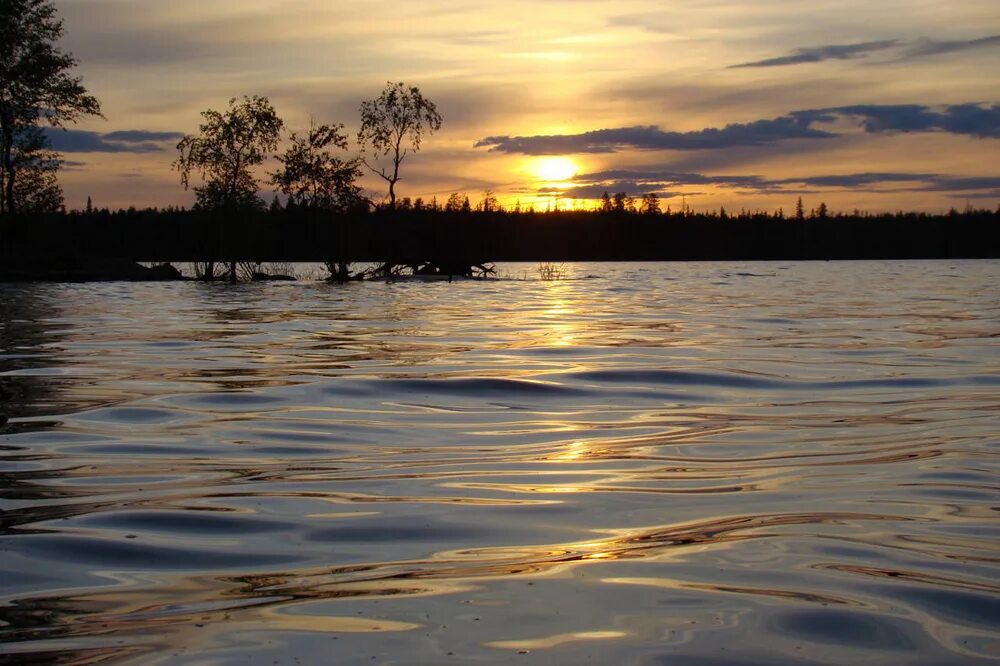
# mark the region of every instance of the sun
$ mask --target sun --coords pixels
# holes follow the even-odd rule
[[[573,177],[577,172],[577,165],[572,159],[565,157],[554,157],[542,157],[534,159],[530,166],[530,170],[539,181],[550,182],[561,182],[566,181]]]

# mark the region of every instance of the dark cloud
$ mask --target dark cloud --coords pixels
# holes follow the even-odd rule
[[[800,188],[832,188],[873,191],[888,185],[912,184],[903,191],[931,191],[956,192],[994,191],[1000,187],[1000,177],[958,177],[929,173],[870,172],[777,179],[768,179],[758,175],[713,175],[677,172],[669,170],[641,170],[617,169],[579,175],[574,177],[575,186],[561,191],[563,196],[579,198],[598,198],[606,191],[610,193],[623,191],[631,195],[649,192],[664,193],[665,189],[686,186],[713,185],[729,189],[748,190],[760,193],[785,193],[816,192]]]
[[[124,130],[101,134],[102,138],[107,141],[125,142],[130,143],[139,142],[178,141],[185,136],[179,132],[159,132],[139,130]]]
[[[906,51],[904,55],[910,57],[922,57],[994,46],[1000,46],[1000,34],[988,37],[964,41],[936,41],[928,39],[920,40]]]
[[[741,176],[730,176],[726,175],[714,176],[697,173],[691,173],[671,171],[618,169],[601,171],[583,175],[573,179],[597,182],[605,182],[618,180],[632,182],[639,184],[664,186],[695,185],[715,184],[736,187],[758,187],[764,184],[764,179],[757,175]]]
[[[810,186],[856,188],[887,183],[926,181],[938,178],[937,174],[915,173],[893,173],[875,172],[840,175],[817,176],[770,181],[771,184],[801,184]]]
[[[999,189],[988,192],[966,193],[961,194],[961,198],[966,199],[976,199],[993,200],[1000,199],[1000,189]]]
[[[825,45],[816,47],[796,49],[788,55],[734,65],[729,68],[770,67],[791,65],[812,62],[819,62],[829,60],[845,60],[863,57],[873,52],[887,50],[895,47],[899,44],[899,40],[884,40],[863,43],[840,45]]]
[[[994,190],[1000,187],[1000,177],[958,177],[929,173],[891,173],[863,173],[840,175],[814,176],[767,181],[769,185],[776,186],[789,184],[819,187],[835,187],[851,189],[872,189],[877,186],[904,183],[914,183],[915,187],[910,187],[905,191],[938,191],[959,192],[983,190]]]
[[[1000,138],[1000,105],[989,106],[974,104],[949,105],[941,111],[936,111],[929,107],[920,105],[858,105],[803,112],[807,114],[826,114],[852,116],[860,119],[861,126],[869,133],[942,131],[950,133],[992,138]]]
[[[490,151],[536,155],[575,153],[609,153],[628,148],[644,150],[692,150],[726,148],[737,146],[760,145],[791,138],[831,138],[837,135],[810,127],[815,118],[790,116],[770,120],[760,120],[749,123],[734,123],[721,128],[710,128],[689,132],[669,132],[661,130],[656,126],[639,126],[596,130],[574,135],[547,135],[520,137],[500,136],[487,137],[477,142],[474,147],[489,147]]]
[[[925,38],[909,43],[898,40],[886,40],[844,45],[826,45],[796,49],[787,55],[733,65],[728,68],[774,67],[835,60],[844,60],[862,58],[876,52],[894,50],[898,52],[898,59],[906,60],[1000,45],[1000,35],[969,40],[938,41]]]
[[[673,191],[661,189],[644,183],[624,180],[625,181],[616,181],[606,184],[593,184],[576,186],[564,189],[548,188],[543,188],[537,191],[537,195],[556,194],[562,198],[579,199],[600,199],[606,192],[610,195],[622,192],[629,196],[639,197],[645,194],[654,193],[662,199],[669,199],[684,196],[693,196],[702,192]]]
[[[921,189],[937,191],[991,190],[995,190],[1000,189],[1000,177],[937,177],[925,187]]]
[[[119,131],[107,133],[79,130],[46,129],[46,134],[54,150],[63,153],[86,153],[91,152],[114,153],[143,153],[158,152],[165,149],[168,141],[175,141],[184,135],[173,132],[148,132],[140,130]]]
[[[596,130],[572,135],[499,136],[486,137],[475,143],[475,147],[488,147],[490,151],[534,155],[584,153],[612,153],[625,149],[648,150],[691,150],[724,149],[745,146],[762,146],[790,139],[827,139],[841,135],[815,128],[816,123],[830,123],[842,117],[855,118],[866,133],[918,132],[941,131],[949,133],[994,138],[1000,137],[1000,106],[964,104],[948,106],[939,111],[923,105],[859,105],[797,111],[775,119],[730,124],[722,128],[709,128],[688,132],[670,132],[661,130],[655,125]]]

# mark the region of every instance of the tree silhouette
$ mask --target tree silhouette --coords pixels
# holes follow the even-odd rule
[[[491,189],[486,189],[483,194],[483,198],[478,207],[483,212],[489,213],[499,211],[500,207],[499,201],[495,195],[494,191]]]
[[[200,136],[186,136],[176,145],[180,154],[173,166],[180,174],[182,184],[188,188],[192,171],[199,173],[204,182],[203,186],[194,188],[196,195],[195,209],[221,211],[231,214],[249,210],[262,210],[265,202],[257,195],[258,183],[250,169],[261,164],[270,152],[276,148],[283,123],[266,97],[257,96],[245,97],[241,100],[230,99],[228,108],[224,113],[210,109],[201,114],[206,121],[200,125]],[[208,262],[204,272],[205,278],[211,280],[214,276],[214,262]],[[230,262],[230,280],[236,280],[236,262]]]
[[[417,152],[420,148],[424,133],[430,134],[439,129],[442,123],[442,119],[434,104],[423,97],[418,88],[414,86],[406,87],[403,82],[388,83],[378,98],[363,102],[360,108],[361,122],[358,139],[363,154],[369,146],[374,151],[373,160],[388,159],[391,163],[391,167],[371,165],[363,155],[362,161],[370,170],[388,183],[389,207],[395,208],[396,199],[395,186],[400,179],[399,172],[401,163],[410,151]]]
[[[444,207],[445,212],[459,212],[462,207],[463,196],[456,192],[449,195]]]
[[[603,213],[609,213],[613,212],[614,208],[609,194],[606,190],[602,195],[599,211]]]
[[[635,200],[625,192],[618,192],[613,195],[612,202],[612,208],[613,212],[622,213],[632,213],[636,212]]]
[[[643,214],[650,215],[658,215],[662,212],[660,207],[659,198],[656,193],[647,193],[642,196],[640,210]]]
[[[342,212],[356,207],[364,201],[356,181],[361,175],[357,159],[342,159],[329,153],[329,147],[347,150],[348,142],[342,124],[315,126],[312,122],[306,136],[291,134],[291,145],[277,159],[283,167],[271,175],[271,183],[288,198],[288,206],[316,210]],[[343,282],[353,279],[351,262],[341,258],[323,261],[332,281]]]
[[[56,174],[61,164],[58,154],[49,149],[49,140],[39,127],[29,126],[18,132],[15,138],[12,162],[18,175],[14,183],[13,193],[19,212],[29,214],[58,212],[64,207],[63,192],[57,180]]]
[[[276,148],[283,123],[266,97],[245,97],[241,101],[230,99],[228,111],[221,112],[210,109],[201,113],[206,121],[199,126],[200,136],[185,136],[177,145],[180,155],[172,166],[180,172],[182,184],[187,189],[192,171],[199,173],[205,184],[195,188],[197,209],[261,209],[265,203],[257,196],[258,181],[250,169],[261,164],[270,152]]]
[[[69,72],[77,63],[74,57],[56,47],[56,43],[63,34],[63,27],[50,0],[3,0],[0,4],[0,213],[20,213],[22,197],[32,195],[31,186],[42,186],[45,192],[36,193],[36,202],[49,199],[52,193],[58,161],[48,157],[40,158],[47,168],[39,169],[37,161],[25,160],[24,145],[38,146],[37,135],[32,132],[42,119],[57,127],[86,115],[100,115],[100,105],[96,98],[88,94],[79,77],[74,77]],[[46,144],[26,153],[40,156],[39,150],[48,149]],[[25,183],[18,185],[20,170],[25,168]]]
[[[343,125],[329,125],[311,126],[306,136],[291,134],[291,144],[282,155],[276,157],[283,167],[272,174],[270,182],[281,192],[287,196],[289,205],[332,211],[344,211],[357,205],[361,200],[361,188],[354,183],[360,176],[357,159],[342,159],[331,154],[328,149],[331,147],[348,150],[347,136],[342,133]]]
[[[797,200],[795,211],[795,219],[801,221],[805,219],[804,206],[800,195]]]

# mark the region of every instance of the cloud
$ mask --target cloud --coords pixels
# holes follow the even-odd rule
[[[159,132],[139,130],[122,130],[103,134],[102,138],[107,141],[128,142],[142,142],[149,141],[153,142],[164,141],[179,141],[185,134],[178,132]]]
[[[664,131],[654,125],[595,130],[573,135],[489,136],[475,142],[474,147],[488,147],[490,151],[533,155],[587,153],[613,153],[625,149],[686,151],[768,145],[790,139],[825,139],[837,137],[841,134],[815,128],[816,123],[831,123],[841,118],[854,118],[867,133],[920,132],[940,131],[986,138],[1000,138],[1000,105],[961,104],[944,107],[941,111],[922,105],[859,105],[797,111],[775,119],[729,124],[722,128],[710,128],[687,132]]]
[[[752,175],[745,175],[731,176],[726,175],[714,176],[697,173],[691,173],[671,171],[615,169],[586,174],[573,179],[595,182],[602,182],[618,180],[650,185],[702,185],[713,184],[736,187],[754,187],[762,185],[765,181],[760,176]]]
[[[935,191],[953,191],[976,190],[996,190],[1000,189],[1000,177],[936,177],[925,189]]]
[[[644,194],[654,193],[662,199],[669,199],[684,196],[692,196],[702,194],[702,192],[679,191],[665,190],[642,183],[631,181],[617,181],[607,184],[582,185],[560,190],[553,188],[543,188],[538,190],[536,194],[557,194],[560,198],[577,199],[600,199],[605,192],[611,195],[624,192],[627,196],[638,197]]]
[[[899,40],[884,40],[842,45],[825,45],[816,47],[795,49],[791,54],[762,60],[732,65],[728,68],[770,67],[783,66],[811,62],[819,62],[829,60],[847,60],[866,56],[870,53],[894,48],[899,44]]]
[[[126,130],[107,133],[79,130],[67,130],[46,128],[45,132],[54,150],[63,153],[87,153],[91,152],[114,153],[144,153],[159,152],[165,149],[166,142],[179,140],[184,135],[176,132],[154,132],[139,130]]]
[[[869,172],[770,179],[757,175],[712,175],[661,170],[642,170],[616,169],[579,175],[574,177],[575,186],[561,190],[563,197],[592,199],[601,197],[603,193],[625,192],[631,195],[653,192],[661,194],[668,188],[711,185],[729,189],[745,190],[761,193],[793,193],[817,190],[801,190],[800,187],[840,189],[856,191],[877,191],[885,186],[911,185],[901,191],[922,191],[974,193],[978,191],[993,192],[1000,188],[1000,177],[960,177],[929,173],[893,172]],[[539,190],[543,195],[551,190]],[[679,192],[690,196],[694,192]]]
[[[690,132],[670,132],[661,130],[655,125],[596,130],[574,135],[546,135],[519,137],[503,136],[486,137],[476,142],[475,147],[489,147],[490,151],[535,155],[577,153],[610,153],[629,148],[644,150],[692,150],[726,148],[737,146],[760,145],[791,138],[833,138],[835,134],[810,128],[813,118],[790,116],[769,120],[760,120],[749,123],[734,123],[721,128],[711,128]]]
[[[858,105],[839,107],[804,113],[824,113],[855,117],[860,119],[862,126],[867,133],[944,131],[948,133],[969,135],[986,138],[1000,138],[1000,105],[987,106],[975,104],[950,105],[938,112],[929,107],[920,105]]]
[[[935,174],[919,173],[900,173],[870,172],[864,173],[804,177],[770,181],[773,185],[790,184],[800,184],[810,186],[829,187],[858,188],[864,186],[870,186],[887,183],[926,181],[940,177]]]
[[[660,13],[646,13],[644,14],[632,14],[612,16],[608,18],[607,23],[608,27],[616,27],[639,28],[654,33],[672,35],[679,34],[683,29],[675,23],[668,24],[663,22],[664,14]]]
[[[936,41],[928,38],[923,38],[914,42],[905,42],[901,40],[885,40],[843,45],[826,45],[796,49],[786,55],[733,65],[728,68],[751,68],[784,66],[833,60],[843,60],[864,58],[873,53],[891,50],[898,51],[899,59],[906,60],[996,46],[1000,46],[1000,34],[971,40]]]
[[[986,37],[972,40],[960,41],[936,41],[928,39],[918,40],[913,46],[906,50],[905,55],[909,57],[922,57],[993,46],[1000,46],[1000,35]]]

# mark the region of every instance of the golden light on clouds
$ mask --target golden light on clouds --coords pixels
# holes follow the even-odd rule
[[[998,140],[995,1],[959,0],[949,3],[946,20],[938,3],[892,0],[820,4],[792,17],[783,3],[754,1],[666,3],[656,0],[466,3],[438,0],[424,2],[341,3],[299,0],[291,12],[282,0],[177,0],[167,3],[95,0],[57,2],[66,30],[63,45],[77,57],[85,84],[102,102],[106,119],[92,118],[55,135],[67,164],[60,174],[70,208],[82,207],[89,196],[98,206],[190,205],[193,200],[170,168],[178,136],[196,131],[202,109],[223,107],[230,96],[268,95],[291,132],[319,123],[344,123],[349,137],[357,132],[359,103],[376,95],[388,79],[415,85],[438,107],[445,123],[402,167],[401,196],[445,199],[453,192],[493,192],[505,204],[566,210],[593,206],[604,189],[637,197],[655,191],[664,202],[684,196],[691,209],[791,209],[801,193],[810,207],[822,201],[834,208],[945,210],[967,204],[995,206],[999,177],[994,156]],[[381,197],[383,182],[367,173],[361,182],[372,197]]]

